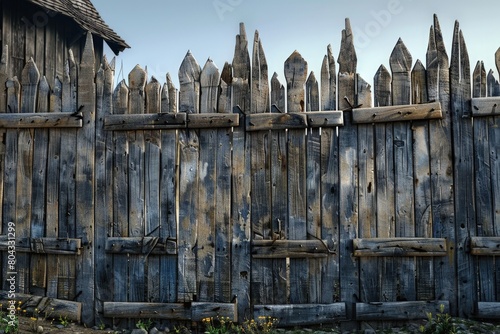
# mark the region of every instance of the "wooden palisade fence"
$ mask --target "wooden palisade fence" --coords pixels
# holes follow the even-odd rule
[[[389,60],[390,70],[382,65],[374,77],[373,104],[371,87],[356,71],[356,56],[349,20],[343,32],[337,70],[330,46],[324,59],[319,82],[297,51],[285,61],[285,84],[280,83],[276,74],[270,78],[260,36],[256,32],[251,57],[243,24],[237,34],[234,61],[220,69],[209,59],[202,69],[189,52],[179,69],[179,92],[168,75],[164,86],[137,66],[126,81],[114,84],[114,65],[105,61],[96,74],[90,33],[79,66],[70,55],[65,74],[50,87],[33,62],[27,63],[21,79],[6,77],[6,62],[1,63],[0,75],[7,88],[0,96],[0,126],[4,140],[1,168],[3,301],[8,298],[8,222],[15,222],[17,250],[17,297],[28,310],[51,307],[55,316],[60,314],[88,324],[149,317],[164,321],[200,321],[203,317],[221,315],[240,321],[265,314],[279,318],[280,325],[323,324],[341,321],[347,329],[362,324],[373,326],[425,317],[427,312],[436,312],[442,304],[453,316],[491,318],[500,315],[500,263],[497,258],[500,241],[500,110],[499,86],[491,71],[487,76],[481,62],[471,74],[465,41],[456,23],[450,60],[447,55],[437,18],[430,31],[426,65],[413,59],[401,39],[397,42]]]

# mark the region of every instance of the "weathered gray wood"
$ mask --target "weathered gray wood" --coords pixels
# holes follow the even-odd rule
[[[357,162],[357,142],[356,127],[351,124],[351,113],[346,111],[344,115],[344,127],[338,127],[339,145],[339,175],[340,179],[339,190],[339,228],[340,234],[339,249],[347,253],[352,252],[352,246],[350,240],[356,237],[358,229],[358,216],[357,205],[358,201],[357,182],[358,177]],[[352,31],[350,21],[346,19],[343,31],[338,61],[339,65],[338,84],[338,109],[345,110],[352,108],[348,103],[355,103],[355,80],[357,61],[356,53],[354,48]],[[341,292],[340,296],[341,300],[352,300],[353,296],[359,296],[359,282],[357,278],[359,275],[358,262],[356,258],[341,254],[339,264]],[[349,319],[353,319],[354,310],[351,304],[346,304],[346,314]],[[355,329],[354,323],[344,323],[343,330]]]
[[[399,122],[417,120],[439,119],[443,118],[441,107],[439,102],[433,102],[431,103],[418,104],[401,106],[393,106],[369,108],[356,108],[352,110],[353,123],[359,124],[360,123],[374,123]]]
[[[335,128],[321,128],[321,146],[320,150],[321,176],[320,193],[321,191],[321,238],[333,245],[336,252],[330,254],[321,270],[322,293],[321,300],[322,303],[331,303],[339,301],[340,297],[339,286],[339,258],[340,252],[338,252],[339,237],[338,220],[339,190],[338,155],[338,139]],[[331,46],[327,46],[327,54],[322,66],[321,75],[321,89],[320,87],[322,101],[321,106],[322,110],[327,111],[336,109],[336,69],[335,60],[333,56]],[[339,112],[341,115],[343,125],[343,113]],[[328,95],[323,95],[323,92],[328,92]]]
[[[113,237],[129,237],[128,226],[128,221],[129,203],[128,190],[129,186],[128,181],[128,147],[127,136],[125,132],[115,132],[114,135],[114,164],[115,164],[113,176],[113,214],[114,218],[113,233]],[[114,301],[121,302],[127,301],[127,291],[121,287],[128,281],[127,274],[128,268],[126,255],[117,255],[113,257],[114,265],[114,278],[113,291]],[[129,91],[124,81],[121,81],[114,90],[113,97],[113,113],[119,115],[128,113],[128,105]]]
[[[413,150],[414,190],[415,212],[415,236],[432,238],[431,194],[430,175],[430,168],[429,161],[430,157],[429,146],[429,121],[416,121],[412,123],[413,137]],[[416,288],[417,300],[431,300],[435,299],[435,288],[433,276],[433,262],[432,258],[416,258]],[[416,104],[428,101],[427,88],[426,71],[421,61],[417,60],[412,71],[412,103]]]
[[[199,188],[199,153],[200,145],[198,135],[195,130],[183,130],[179,132],[180,158],[179,200],[181,204],[179,208],[179,217],[178,244],[179,248],[178,265],[178,301],[188,302],[193,301],[197,292],[196,248],[197,234],[192,232],[197,231],[197,212],[199,208],[199,200],[198,196]],[[181,65],[179,71],[180,91],[179,112],[199,113],[199,97],[200,75],[201,69],[192,54],[188,52]]]
[[[71,255],[77,255],[80,253],[81,243],[81,239],[61,239],[53,237],[33,238],[26,238],[18,238],[16,241],[17,244],[16,249],[17,252],[29,253],[48,254]],[[0,250],[8,250],[8,235],[0,235]]]
[[[33,169],[32,171],[33,157],[33,131],[24,129],[18,132],[18,152],[16,186],[16,216],[15,220],[16,226],[16,237],[30,237],[31,233],[30,225],[31,221],[32,205],[31,206],[32,195]],[[35,113],[36,109],[37,94],[40,74],[36,65],[31,58],[22,71],[22,79],[21,104],[20,109],[21,113]],[[32,282],[30,272],[30,260],[27,255],[21,254],[17,259],[17,266],[19,286],[19,291],[23,293],[27,293]]]
[[[217,129],[216,182],[216,194],[215,199],[216,203],[215,222],[215,266],[214,270],[215,280],[215,287],[214,300],[227,303],[232,301],[233,297],[231,293],[231,271],[226,269],[232,265],[231,256],[231,221],[230,217],[231,211],[231,170],[232,166],[231,153],[231,135],[232,129]],[[231,104],[232,67],[226,62],[220,75],[222,76],[218,87],[220,92],[218,104],[218,112],[222,114],[232,113]]]
[[[155,237],[159,237],[161,227],[160,198],[160,185],[161,171],[160,167],[161,151],[161,135],[159,131],[144,131],[145,144],[144,163],[145,173],[144,179],[145,187],[145,197],[144,202],[145,208],[145,235]],[[147,294],[147,300],[153,302],[159,302],[161,290],[160,283],[160,261],[159,257],[148,257],[145,261],[147,264],[147,280],[146,284]],[[151,114],[156,114],[161,112],[161,85],[153,76],[145,88],[146,96],[146,113]]]
[[[320,162],[321,156],[321,152],[320,129],[308,129],[306,139],[306,192],[307,214],[307,234],[320,240],[321,236],[321,190],[320,186],[321,182],[321,166]],[[313,71],[311,72],[306,82],[306,111],[320,110],[319,86]],[[309,303],[320,303],[323,292],[321,288],[322,284],[321,279],[310,280],[309,288]],[[321,267],[325,265],[325,260],[310,259],[308,270],[310,276],[321,278]]]
[[[388,124],[375,123],[375,185],[377,216],[377,237],[382,238],[389,238],[395,236],[395,192],[394,166],[393,123]],[[391,85],[392,78],[390,72],[381,64],[374,78],[375,106],[380,107],[390,106],[392,104]],[[380,286],[378,294],[386,300],[395,300],[397,291],[395,288],[393,276],[394,266],[394,259],[383,258],[378,260],[378,270],[381,274],[379,280]]]
[[[286,113],[260,113],[247,115],[246,120],[246,130],[249,131],[277,130],[292,129],[320,128],[343,126],[343,116],[341,111],[334,111],[324,112],[312,111],[305,114],[303,113],[290,112]]]
[[[231,276],[232,295],[237,296],[238,319],[251,318],[249,297],[250,291],[250,241],[251,235],[250,214],[250,176],[248,172],[250,166],[249,141],[245,141],[245,134],[241,126],[233,129],[233,137],[232,204],[231,220],[233,224],[233,235],[231,252],[233,261]],[[233,106],[239,106],[244,115],[250,112],[250,88],[249,81],[251,64],[248,49],[248,42],[244,25],[240,23],[240,33],[236,37],[235,50],[232,64],[233,70]]]
[[[199,248],[197,254],[197,283],[199,286],[197,295],[198,301],[207,302],[213,300],[215,293],[215,280],[214,276],[215,264],[215,242],[214,244],[216,223],[215,217],[216,207],[216,179],[217,129],[208,128],[199,131],[199,164],[198,168],[200,172],[198,193],[197,226],[197,244]],[[220,72],[216,65],[209,58],[200,74],[201,98],[200,116],[205,113],[217,111],[217,100],[220,77]]]
[[[428,96],[430,100],[439,100],[443,111],[443,119],[438,121],[432,121],[429,128],[430,138],[430,153],[431,189],[433,224],[434,237],[438,238],[443,237],[453,240],[455,236],[455,220],[454,209],[452,148],[450,144],[452,140],[449,87],[449,62],[437,16],[434,16],[434,24],[430,32],[430,37],[427,55],[427,72]],[[456,314],[457,307],[455,283],[453,279],[457,274],[453,264],[455,260],[454,250],[449,248],[448,261],[435,260],[435,269],[436,295],[442,299],[450,301],[450,313]]]
[[[454,29],[450,69],[450,85],[453,144],[454,164],[454,171],[455,201],[460,204],[455,207],[455,215],[460,218],[460,228],[457,228],[456,239],[457,276],[459,303],[459,314],[473,314],[476,289],[476,281],[469,278],[474,276],[474,266],[471,258],[467,251],[467,239],[476,233],[474,198],[474,180],[472,176],[474,172],[473,128],[471,116],[471,84],[469,58],[466,45],[457,20]]]
[[[120,302],[104,302],[104,313],[105,317],[122,318],[149,319],[182,320],[188,320],[198,322],[205,318],[216,317],[218,316],[228,318],[233,322],[237,322],[236,310],[234,304],[218,303],[208,303],[196,302],[187,304],[183,303],[142,303],[138,302],[134,303]]]
[[[129,158],[128,163],[128,182],[129,186],[128,191],[129,200],[128,225],[128,236],[133,237],[141,237],[145,235],[146,222],[145,201],[145,144],[144,131],[128,131],[127,134]],[[145,268],[146,260],[144,256],[140,255],[128,257],[128,297],[127,301],[134,302],[139,302],[143,300],[147,282],[146,281]],[[147,75],[146,71],[137,64],[131,71],[128,76],[129,88],[129,107],[128,112],[131,114],[145,114],[145,107]]]
[[[492,172],[489,142],[489,125],[490,121],[489,117],[479,117],[473,119],[475,168],[475,188],[477,192],[475,196],[475,215],[476,221],[472,236],[486,237],[495,235],[493,223],[493,191],[491,179]],[[491,274],[491,269],[494,268],[495,262],[493,258],[487,257],[481,257],[477,259],[477,282],[478,286],[476,291],[477,301],[491,302],[495,293],[495,284],[492,279]],[[483,61],[478,61],[474,70],[472,79],[473,87],[473,97],[486,97],[486,73]]]
[[[172,239],[166,239],[159,237],[107,237],[105,247],[106,252],[117,254],[130,254],[147,255],[151,254],[158,255],[173,255],[177,254],[176,240]]]
[[[332,323],[346,318],[346,303],[333,303],[329,304],[299,304],[277,305],[254,305],[254,318],[265,317],[269,317],[277,319],[277,324],[281,327],[305,325],[312,325]]]
[[[105,130],[119,131],[120,130],[129,131],[133,130],[176,129],[186,128],[187,120],[187,113],[161,113],[159,114],[139,114],[129,115],[131,114],[124,115],[114,114],[105,116],[104,121],[104,126]]]
[[[286,171],[287,152],[286,148],[287,132],[283,130],[271,131],[271,136],[270,155],[272,160],[271,169],[271,226],[273,234],[273,239],[282,239],[286,238],[288,222],[288,198],[282,194],[287,193],[287,176]],[[279,273],[273,284],[273,290],[272,297],[275,304],[284,304],[288,303],[289,295],[287,269],[287,259],[274,259],[272,262],[272,273]],[[273,106],[272,110],[274,114],[277,108],[285,109],[285,88],[279,81],[275,72],[271,80],[271,103]]]
[[[477,305],[477,311],[475,315],[477,318],[482,319],[498,319],[500,312],[500,303],[498,302],[478,302]]]
[[[397,302],[363,303],[356,303],[356,320],[363,320],[379,321],[388,320],[404,320],[427,319],[429,313],[434,314],[441,313],[442,304],[444,307],[443,313],[448,313],[450,309],[450,305],[449,301],[440,300],[438,301],[417,301]]]
[[[499,160],[500,152],[500,117],[495,117],[491,123],[490,121],[489,136],[491,140],[490,147],[490,158],[492,166],[492,177],[493,199],[493,203],[495,203],[494,212],[494,235],[500,236],[500,169],[500,158]],[[500,300],[500,274],[500,261],[495,261],[495,272],[497,273],[495,278],[496,296],[496,301]],[[495,61],[497,72],[500,72],[500,47],[495,54]],[[495,90],[494,94],[497,96],[500,95],[500,85],[497,80],[495,84]]]
[[[78,274],[76,278],[76,289],[80,295],[78,300],[82,302],[82,321],[87,324],[94,324],[94,287],[95,280],[94,251],[94,217],[95,209],[94,205],[95,157],[95,108],[96,94],[94,81],[95,77],[95,61],[92,35],[88,32],[81,60],[78,76],[78,103],[82,106],[83,120],[84,127],[77,132],[76,170],[76,182],[75,186],[76,198],[76,234],[86,246],[82,250],[82,254],[78,261]]]
[[[59,203],[60,173],[61,134],[60,129],[52,129],[49,134],[47,174],[46,207],[46,220],[47,224],[46,233],[47,237],[59,237]],[[58,257],[48,260],[47,275],[47,288],[46,297],[57,298],[58,284]],[[54,87],[50,96],[50,111],[56,113],[60,113],[62,109],[62,83],[60,79],[56,78],[54,83]]]
[[[82,304],[78,302],[45,297],[34,295],[20,293],[16,293],[16,301],[21,303],[23,310],[26,310],[29,315],[38,314],[50,314],[50,317],[53,317],[57,319],[60,317],[79,323],[82,321]],[[8,305],[9,300],[12,300],[9,296],[9,291],[0,291],[0,304],[4,305]]]
[[[176,217],[177,213],[176,194],[178,183],[178,174],[177,163],[178,159],[177,140],[177,134],[176,130],[161,130],[161,157],[160,164],[161,172],[159,201],[160,199],[160,214],[161,222],[159,234],[160,238],[177,240],[177,224]],[[177,302],[177,258],[174,256],[170,257],[162,256],[160,259],[160,302]],[[166,90],[168,90],[169,100],[169,110],[164,110],[162,106],[162,112],[166,111],[172,113],[177,112],[176,100],[177,102],[176,90],[168,73],[167,78]]]
[[[471,237],[470,242],[470,250],[471,254],[475,255],[486,256],[494,256],[500,254],[500,237]]]
[[[370,124],[359,125],[357,134],[358,146],[358,181],[360,185],[358,199],[359,211],[359,238],[369,238],[376,237],[376,217],[375,176],[373,172],[375,164],[374,126]],[[360,259],[360,298],[364,301],[377,301],[381,299],[378,295],[379,280],[379,276],[373,274],[377,269],[377,259],[366,259]],[[371,98],[371,86],[359,75],[357,75],[357,97],[356,104],[371,107],[372,103]]]
[[[414,183],[413,176],[413,144],[413,140],[411,126],[408,122],[398,122],[393,124],[393,134],[395,177],[395,213],[395,227],[396,237],[415,237],[414,202],[413,192],[407,190],[412,188]],[[392,105],[408,105],[411,101],[411,75],[412,59],[411,55],[401,39],[399,39],[391,54],[389,61],[392,74],[391,92],[392,94]],[[406,258],[395,260],[398,266],[397,281],[399,291],[398,294],[399,300],[416,300],[415,281],[415,263],[414,259]]]
[[[396,238],[377,238],[355,239],[353,240],[354,256],[427,256],[445,256],[448,249],[445,238],[429,238],[400,237]]]
[[[112,113],[113,103],[114,69],[114,61],[110,64],[104,56],[103,62],[96,76],[96,151],[96,167],[95,165],[96,177],[95,183],[96,189],[96,219],[95,248],[96,258],[100,259],[96,263],[96,287],[95,308],[97,311],[95,323],[104,323],[105,321],[102,315],[102,302],[113,298],[113,289],[114,279],[112,272],[109,268],[113,267],[113,259],[111,255],[105,253],[106,238],[113,235],[113,159],[114,155],[112,151],[113,147],[113,134],[108,132],[104,131],[104,116]]]
[[[306,144],[304,130],[290,130],[288,132],[287,152],[288,150],[287,163],[288,193],[288,233],[287,238],[291,240],[305,240],[307,237],[307,224],[306,159]],[[301,112],[305,111],[305,85],[307,77],[307,63],[303,57],[295,50],[290,57],[285,61],[284,67],[284,71],[287,84],[287,112]],[[307,260],[303,259],[291,259],[289,269],[290,285],[290,303],[308,303],[308,278],[307,271],[303,269],[307,267]]]
[[[251,151],[250,162],[251,188],[252,192],[251,203],[251,213],[252,235],[253,239],[271,239],[273,235],[273,226],[271,220],[271,190],[269,186],[271,181],[271,170],[273,162],[270,155],[269,143],[270,132],[265,128],[249,134],[250,147]],[[252,55],[251,88],[252,96],[250,113],[247,117],[247,125],[253,124],[249,117],[258,113],[265,115],[270,113],[269,100],[269,90],[267,62],[259,35],[257,30],[254,36]],[[269,304],[273,302],[274,281],[278,279],[279,273],[272,270],[272,261],[268,259],[252,260],[252,294],[251,298],[257,303]]]
[[[61,146],[60,160],[59,211],[59,236],[63,238],[76,238],[76,216],[75,212],[76,208],[75,176],[76,170],[76,129],[61,129],[61,142],[65,144]],[[73,57],[73,53],[69,50],[68,57],[64,71],[62,97],[62,110],[66,110],[72,112],[77,112],[77,66]],[[58,284],[57,298],[72,300],[76,295],[75,279],[76,263],[73,258],[65,257],[66,258],[59,257]]]
[[[207,114],[187,114],[187,127],[191,129],[216,128],[229,128],[239,126],[239,115],[235,114],[205,113]]]
[[[471,102],[472,106],[472,116],[476,117],[481,116],[496,116],[500,115],[500,97],[478,97],[476,98],[472,98]]]
[[[35,129],[33,136],[34,143],[33,146],[33,165],[32,194],[31,203],[32,207],[30,224],[32,237],[37,238],[43,237],[48,229],[53,236],[54,225],[57,221],[45,222],[46,181],[48,154],[49,134],[47,129]],[[31,259],[32,280],[31,281],[32,288],[31,292],[45,291],[47,280],[47,262],[45,256],[34,255]],[[38,89],[37,110],[49,110],[49,96],[50,88],[45,77],[42,77],[39,82]]]
[[[57,114],[45,112],[24,115],[26,114],[17,113],[15,114],[0,114],[0,128],[52,128],[78,128],[82,127],[82,113],[59,113]]]
[[[281,258],[318,258],[325,257],[334,251],[331,248],[332,245],[328,245],[326,240],[252,240],[252,258],[256,259]]]

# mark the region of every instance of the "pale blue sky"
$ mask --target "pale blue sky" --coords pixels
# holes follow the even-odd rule
[[[389,70],[388,59],[397,41],[400,36],[413,56],[413,64],[419,58],[424,64],[430,27],[433,23],[433,13],[438,15],[448,52],[450,56],[454,21],[458,20],[467,43],[472,70],[478,60],[484,60],[487,71],[494,66],[494,54],[500,46],[499,18],[500,4],[497,0],[460,1],[413,0],[221,0],[91,0],[103,18],[131,47],[117,57],[117,79],[127,78],[129,71],[137,64],[147,68],[149,73],[162,82],[169,71],[178,88],[178,69],[187,51],[190,49],[202,68],[209,56],[221,70],[225,61],[231,62],[234,53],[235,37],[239,30],[239,23],[244,21],[251,48],[255,30],[259,30],[269,67],[269,77],[274,72],[278,73],[280,81],[284,82],[283,63],[294,50],[299,51],[308,63],[309,71],[314,71],[319,81],[321,65],[328,44],[332,45],[334,55],[337,60],[344,21],[348,16],[354,32],[358,63],[358,73],[371,84],[379,65],[384,64]]]

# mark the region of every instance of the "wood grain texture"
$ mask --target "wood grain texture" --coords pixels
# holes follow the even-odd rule
[[[391,256],[395,257],[402,256],[416,257],[423,256],[446,256],[447,247],[445,238],[430,238],[398,237],[396,238],[378,238],[356,239],[353,240],[354,250],[354,256]]]
[[[375,320],[379,321],[384,320],[405,320],[426,319],[429,312],[430,313],[435,314],[440,312],[441,305],[445,306],[444,307],[443,313],[448,313],[450,306],[448,301],[409,301],[405,302],[396,302],[374,303],[356,303],[356,320]]]
[[[76,203],[75,209],[76,219],[76,235],[81,238],[83,244],[82,255],[77,264],[78,272],[76,279],[76,289],[80,294],[79,299],[82,303],[82,322],[88,324],[94,323],[94,300],[95,278],[94,255],[95,209],[94,205],[95,157],[95,108],[96,104],[95,75],[95,61],[92,35],[88,32],[82,56],[78,76],[78,103],[83,106],[82,110],[84,127],[77,132],[76,171],[76,181],[75,185]]]
[[[306,158],[306,142],[303,130],[288,130],[287,154],[288,202],[288,233],[287,238],[291,240],[303,240],[307,239],[307,225]],[[307,76],[307,63],[303,57],[295,50],[285,62],[284,67],[285,77],[287,84],[287,112],[301,112],[305,111],[305,87]],[[309,278],[304,268],[308,266],[307,260],[301,259],[290,259],[290,303],[305,303],[309,302],[308,294]]]
[[[353,123],[375,123],[398,122],[402,122],[418,120],[437,119],[443,118],[441,107],[439,102],[432,102],[434,103],[417,104],[413,105],[380,107],[372,108],[356,108],[352,110]]]
[[[250,318],[250,281],[251,277],[250,254],[251,227],[250,222],[251,214],[250,209],[251,205],[250,198],[250,176],[247,172],[250,168],[250,151],[249,141],[245,139],[245,133],[241,127],[234,128],[233,135],[232,196],[231,220],[233,224],[232,235],[233,235],[231,252],[234,265],[231,270],[231,287],[232,295],[237,297],[238,319]],[[248,114],[250,110],[250,86],[251,66],[245,27],[241,22],[239,33],[236,38],[234,57],[232,62],[233,72],[233,106],[239,106],[243,114]]]
[[[467,49],[458,21],[455,21],[450,67],[450,91],[452,124],[454,163],[454,186],[461,191],[455,191],[455,202],[462,204],[455,206],[455,215],[460,218],[460,228],[456,228],[456,251],[458,282],[459,308],[458,315],[473,314],[476,285],[476,281],[468,279],[474,275],[474,264],[471,257],[467,252],[467,240],[476,233],[474,198],[474,179],[470,176],[474,174],[473,126],[471,116],[471,83],[469,57]]]
[[[277,305],[254,305],[254,317],[258,319],[260,317],[269,317],[276,318],[279,326],[290,326],[305,325],[326,324],[345,319],[346,315],[346,303],[332,303],[330,304],[299,304]]]
[[[349,300],[355,296],[359,296],[359,282],[357,278],[359,274],[358,260],[348,255],[352,250],[352,244],[350,240],[354,239],[358,232],[358,188],[357,184],[358,172],[356,166],[358,162],[357,155],[357,144],[356,126],[350,123],[351,114],[347,110],[344,114],[344,127],[338,127],[339,147],[339,224],[340,232],[339,249],[343,250],[340,254],[340,287],[346,287],[341,289],[340,300]],[[353,36],[350,21],[346,18],[345,28],[342,32],[342,37],[338,62],[339,66],[338,83],[338,109],[345,110],[352,108],[349,104],[355,103],[355,80],[357,60],[353,42]],[[354,309],[349,303],[346,307],[346,314],[349,319],[353,319]],[[342,330],[348,330],[356,328],[354,323],[344,323]]]

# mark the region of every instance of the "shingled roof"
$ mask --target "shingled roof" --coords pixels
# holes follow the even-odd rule
[[[53,11],[66,16],[74,20],[84,31],[88,31],[104,39],[112,50],[117,54],[125,49],[129,47],[126,42],[111,29],[103,20],[90,0],[26,0],[46,9]]]

